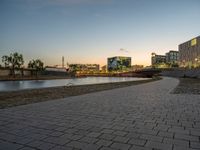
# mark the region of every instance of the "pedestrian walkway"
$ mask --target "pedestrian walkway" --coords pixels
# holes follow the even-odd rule
[[[32,104],[5,109],[0,110],[0,150],[32,150],[36,149],[47,150],[75,150],[79,149],[86,150],[170,150],[191,150],[200,149],[200,95],[174,94],[170,94],[179,83],[177,79],[173,78],[165,78],[157,81],[134,86],[93,93],[56,100]]]

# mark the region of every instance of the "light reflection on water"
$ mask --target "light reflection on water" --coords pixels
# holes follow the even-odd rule
[[[0,91],[14,91],[28,89],[44,88],[49,87],[64,86],[83,85],[90,84],[107,83],[114,82],[131,81],[146,80],[149,78],[144,78],[126,77],[85,77],[87,78],[82,78],[64,79],[46,80],[36,80],[18,81],[0,81]]]

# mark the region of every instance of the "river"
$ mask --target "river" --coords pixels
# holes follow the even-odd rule
[[[110,83],[115,82],[134,81],[143,80],[147,80],[150,78],[145,78],[127,77],[85,77],[87,78],[82,78],[64,79],[46,80],[34,80],[16,81],[0,81],[0,92],[5,91],[15,91],[29,89],[45,88],[49,87],[64,86],[82,85],[91,84]]]

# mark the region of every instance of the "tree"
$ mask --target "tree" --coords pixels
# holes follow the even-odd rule
[[[5,67],[9,67],[11,71],[11,76],[12,74],[15,78],[15,71],[16,69],[20,69],[21,67],[24,63],[23,55],[16,52],[15,53],[11,53],[8,57],[8,55],[4,55],[2,58],[2,62],[4,63]]]
[[[33,60],[29,61],[28,66],[28,68],[32,69],[31,74],[32,76],[33,74],[34,70],[35,72],[36,78],[38,75],[38,71],[44,70],[43,69],[44,63],[39,59],[35,59],[37,60]]]
[[[9,56],[6,56],[6,55],[2,57],[2,61],[4,64],[5,68],[9,67]]]

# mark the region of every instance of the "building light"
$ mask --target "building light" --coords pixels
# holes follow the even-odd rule
[[[196,39],[192,39],[191,42],[191,46],[195,46],[197,43],[197,39],[195,38]]]

